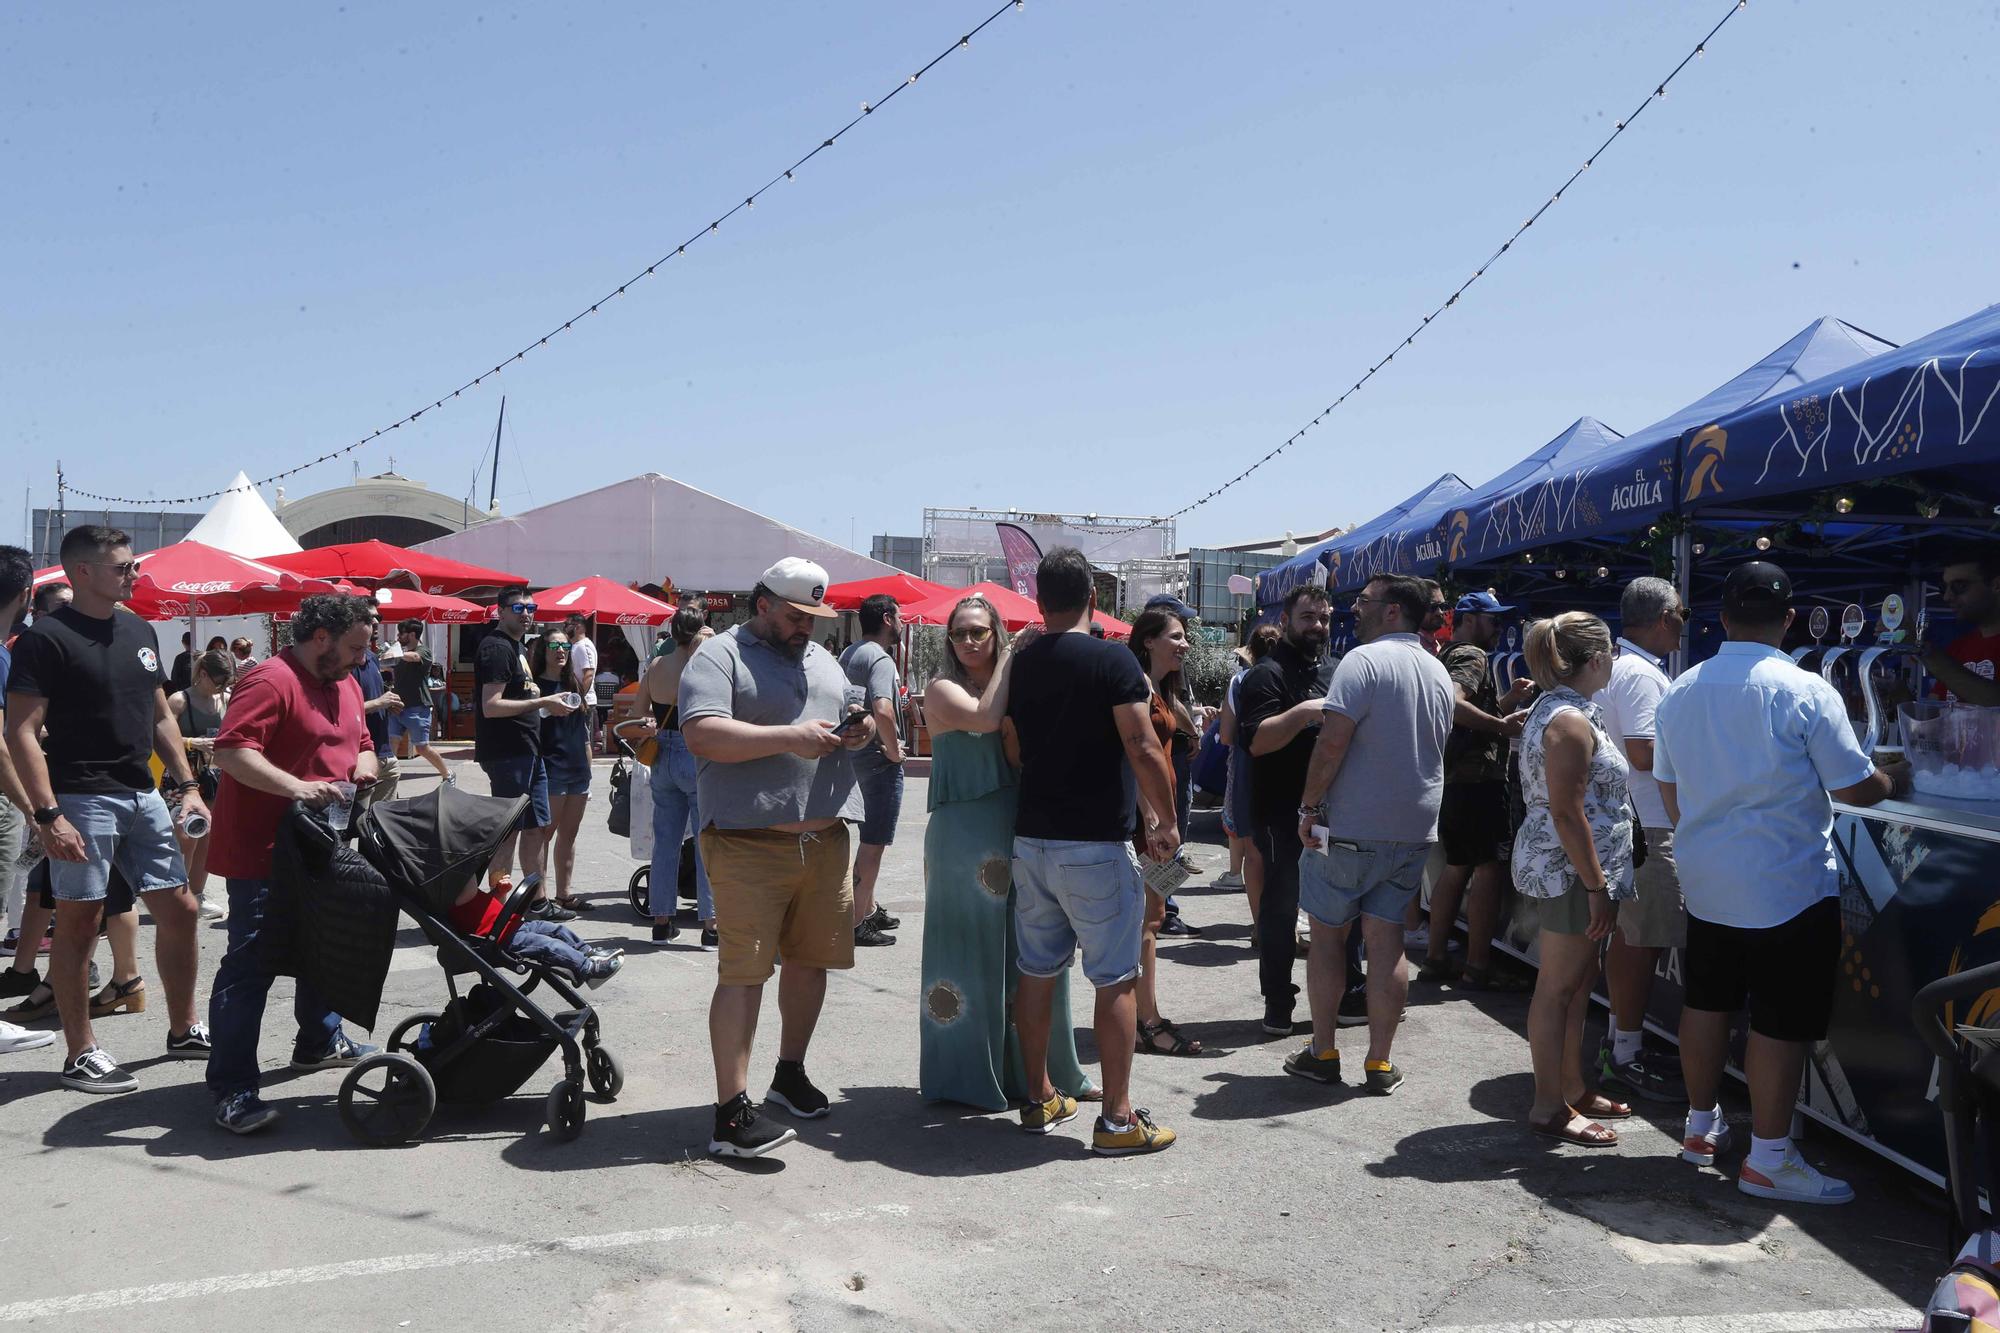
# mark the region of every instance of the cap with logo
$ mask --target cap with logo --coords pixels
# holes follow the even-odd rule
[[[1476,591],[1463,594],[1454,605],[1454,614],[1503,614],[1515,611],[1517,607],[1513,605],[1500,603],[1492,593],[1484,591]]]
[[[832,618],[838,613],[823,603],[829,578],[826,571],[817,563],[797,557],[787,557],[779,561],[764,572],[760,581],[770,592],[796,609],[814,616]]]
[[[1793,592],[1791,580],[1783,569],[1767,561],[1752,561],[1737,567],[1727,575],[1722,588],[1722,611],[1724,615],[1756,622],[1767,622],[1781,615],[1791,607]]]

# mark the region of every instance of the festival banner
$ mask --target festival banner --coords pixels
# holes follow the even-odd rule
[[[1037,594],[1037,570],[1043,554],[1033,536],[1020,526],[1007,523],[995,523],[1008,568],[1008,583],[1017,594],[1033,600]]]

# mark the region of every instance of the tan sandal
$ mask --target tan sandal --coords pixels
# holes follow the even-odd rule
[[[1633,1113],[1629,1104],[1614,1100],[1599,1092],[1592,1092],[1587,1094],[1576,1103],[1573,1109],[1579,1115],[1596,1120],[1629,1119]]]
[[[89,1011],[92,1018],[104,1017],[122,1013],[142,1013],[146,1007],[145,983],[142,977],[135,977],[125,983],[110,981],[91,998]]]

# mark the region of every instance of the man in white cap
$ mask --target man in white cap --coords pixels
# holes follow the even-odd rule
[[[854,944],[848,824],[861,821],[863,810],[849,754],[874,740],[874,724],[835,658],[814,641],[814,627],[836,613],[824,604],[827,574],[819,565],[794,556],[767,569],[751,595],[752,619],[715,637],[685,666],[679,686],[678,711],[683,739],[697,761],[700,849],[711,880],[719,942],[718,979],[709,1018],[718,1094],[710,1153],[738,1157],[757,1157],[797,1137],[765,1119],[747,1094],[750,1058],[765,982],[779,970],[780,1047],[767,1099],[800,1119],[824,1117],[830,1102],[806,1077],[803,1061],[823,1003],[827,970],[853,967]]]

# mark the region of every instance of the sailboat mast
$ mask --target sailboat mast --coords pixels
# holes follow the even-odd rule
[[[489,514],[497,503],[497,478],[502,429],[504,425],[506,398],[503,393],[500,405],[494,440],[489,491]]]

